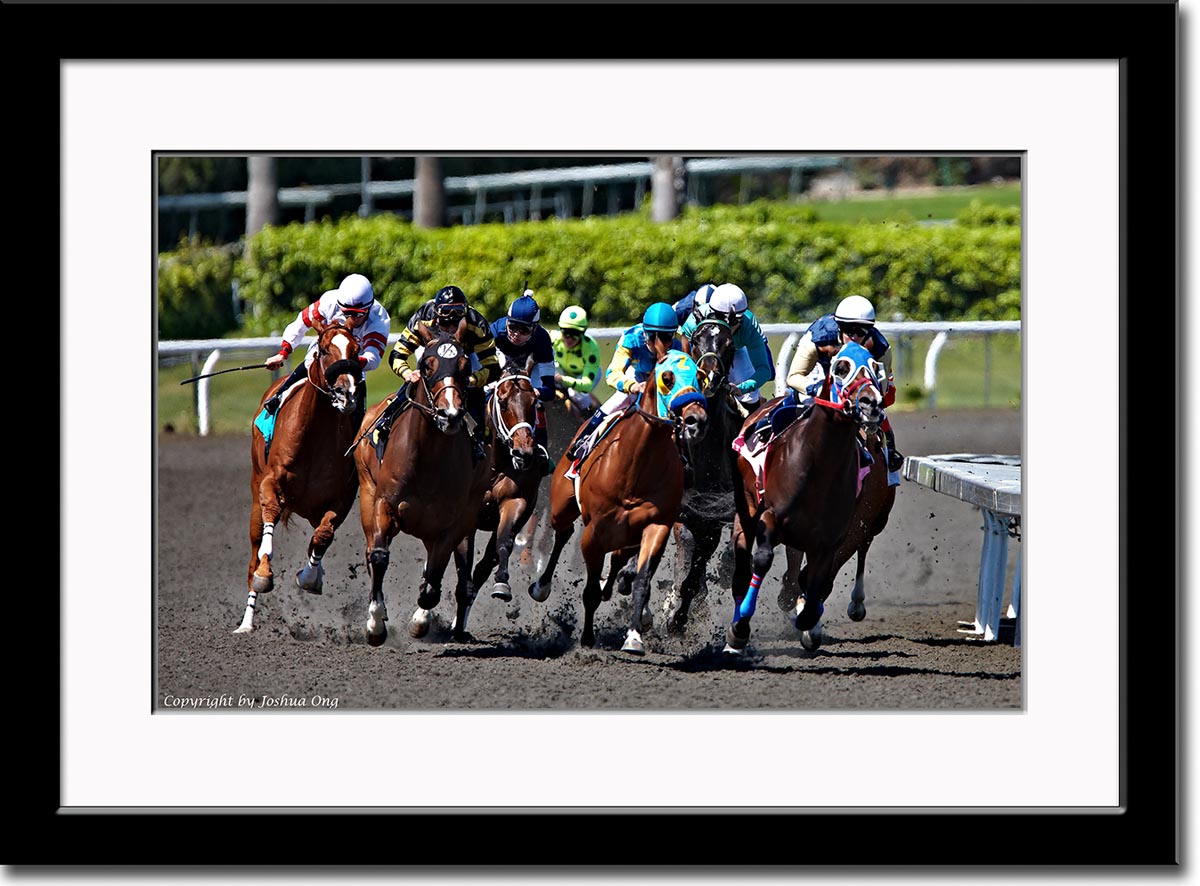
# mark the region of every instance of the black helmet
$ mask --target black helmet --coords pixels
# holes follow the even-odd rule
[[[450,285],[444,287],[437,292],[434,301],[436,319],[440,322],[446,322],[457,321],[465,315],[467,306],[467,299],[462,290],[456,286]]]

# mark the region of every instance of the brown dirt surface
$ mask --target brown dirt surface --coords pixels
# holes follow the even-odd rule
[[[715,557],[709,569],[710,591],[694,604],[688,628],[682,635],[665,633],[662,605],[673,578],[673,541],[660,566],[650,598],[656,617],[643,658],[619,652],[628,620],[629,598],[616,595],[598,609],[596,647],[580,647],[583,575],[576,534],[564,553],[549,601],[537,604],[525,592],[551,539],[543,532],[514,553],[511,604],[490,598],[490,582],[481,587],[468,621],[473,642],[451,643],[449,627],[454,615],[452,565],[430,635],[415,641],[407,632],[425,552],[416,540],[402,535],[393,542],[386,585],[390,635],[382,648],[364,642],[369,583],[357,506],[347,519],[325,559],[324,594],[309,596],[294,586],[311,530],[298,518],[275,532],[276,589],[259,597],[254,632],[234,636],[245,606],[250,494],[249,436],[179,437],[165,433],[158,440],[156,515],[156,698],[232,695],[337,699],[338,709],[477,710],[697,710],[1009,710],[1022,708],[1022,654],[1011,642],[1011,623],[1002,627],[1001,642],[985,643],[956,629],[974,618],[984,521],[978,508],[903,480],[888,526],[872,547],[866,570],[866,619],[855,623],[845,615],[854,573],[853,559],[842,568],[826,607],[824,644],[815,652],[804,651],[789,618],[776,603],[784,561],[781,550],[761,592],[748,654],[734,662],[721,652],[732,606],[729,557]],[[899,448],[908,456],[957,452],[1021,454],[1021,413],[995,410],[893,414]],[[1009,588],[1021,543],[1009,543]],[[727,529],[717,554],[729,547]],[[486,541],[477,535],[476,558]],[[539,509],[546,506],[546,480]]]

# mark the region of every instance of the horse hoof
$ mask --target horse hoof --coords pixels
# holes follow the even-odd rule
[[[547,583],[544,588],[538,581],[534,581],[530,586],[528,592],[530,597],[537,602],[544,602],[550,597],[550,585]]]
[[[319,577],[313,586],[307,586],[301,582],[298,575],[295,582],[296,587],[312,595],[322,595],[322,582]]]
[[[243,624],[241,625],[233,631],[234,634],[238,634],[251,633],[253,629],[252,626]]]
[[[510,585],[507,583],[496,582],[491,593],[492,598],[506,602],[510,602],[513,598]]]
[[[859,601],[851,601],[847,609],[847,613],[850,619],[857,622],[864,620],[866,613],[865,605]]]
[[[823,603],[819,602],[815,608],[806,606],[804,598],[800,598],[797,603],[797,609],[794,623],[797,630],[802,631],[810,631],[817,623],[823,614]]]
[[[644,643],[640,635],[637,631],[631,630],[627,631],[626,638],[621,650],[635,655],[644,655],[646,651]]]
[[[409,630],[410,636],[416,639],[420,639],[428,633],[430,625],[430,614],[428,610],[418,609],[413,615],[409,625]]]
[[[252,576],[251,585],[251,589],[257,593],[264,593],[272,591],[274,586],[274,582],[273,575],[268,574],[264,576],[256,573]]]
[[[723,649],[723,653],[731,657],[741,657],[744,653],[744,649],[737,648],[728,643],[727,643]]]
[[[808,651],[815,651],[820,648],[823,638],[823,628],[819,623],[809,630],[801,632],[800,641],[803,648]]]
[[[724,651],[728,653],[734,653],[741,654],[745,649],[748,644],[749,637],[740,637],[736,634],[732,625],[727,628],[726,645]]]
[[[366,638],[369,645],[373,647],[378,647],[382,645],[386,639],[387,635],[387,628],[384,624],[380,632],[376,634],[371,633],[368,629],[366,633]]]

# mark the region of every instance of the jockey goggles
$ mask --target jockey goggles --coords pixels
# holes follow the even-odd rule
[[[527,336],[532,334],[534,328],[532,324],[528,324],[510,319],[508,319],[506,326],[507,330],[510,334],[514,334],[522,336]]]
[[[844,323],[846,324],[839,324],[839,331],[845,336],[854,339],[864,339],[870,335],[871,329],[867,326],[856,324]]]
[[[435,319],[438,324],[456,323],[462,319],[466,314],[466,307],[462,305],[451,305],[437,308],[435,311]]]

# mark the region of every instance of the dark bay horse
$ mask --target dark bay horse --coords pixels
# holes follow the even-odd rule
[[[513,599],[509,582],[509,562],[516,536],[535,512],[543,470],[534,435],[537,418],[538,394],[529,375],[535,364],[531,354],[522,366],[510,361],[506,364],[487,404],[487,420],[494,451],[492,473],[479,516],[477,529],[492,533],[485,550],[473,573],[472,582],[477,590],[496,567],[496,578],[491,597],[507,601]]]
[[[879,433],[868,436],[865,444],[873,459],[869,472],[863,482],[848,531],[834,556],[834,578],[852,555],[857,554],[856,574],[847,613],[852,621],[862,621],[866,614],[864,584],[864,574],[867,553],[873,541],[886,527],[895,500],[896,488],[888,484],[886,458]],[[803,554],[789,547],[787,551],[787,570],[784,576],[779,596],[779,608],[797,613],[805,605],[808,571],[806,566],[802,568]],[[810,630],[801,632],[801,644],[808,650],[819,648],[823,637],[820,620]]]
[[[358,359],[359,345],[351,330],[339,322],[323,326],[319,321],[313,327],[318,334],[318,354],[309,367],[306,381],[293,386],[277,411],[269,451],[260,428],[252,429],[251,456],[252,461],[250,534],[251,554],[248,572],[249,592],[243,621],[234,633],[251,632],[257,594],[273,590],[272,554],[274,526],[296,514],[308,520],[315,530],[308,546],[308,562],[296,575],[296,586],[312,593],[321,593],[323,574],[321,561],[353,503],[359,485],[353,462],[344,456],[359,428],[362,374]],[[260,408],[278,389],[286,379],[273,381],[262,397]]]
[[[687,445],[694,478],[692,486],[685,491],[678,521],[675,525],[675,585],[663,609],[670,612],[668,626],[679,631],[686,625],[692,601],[707,591],[707,566],[718,545],[724,527],[734,519],[733,484],[736,456],[731,447],[745,415],[732,393],[729,376],[735,352],[732,329],[724,320],[710,316],[697,324],[686,345],[699,370],[708,411],[707,430],[699,440]]]
[[[807,592],[810,603],[797,610],[794,622],[797,630],[808,631],[818,622],[836,574],[833,560],[848,533],[855,509],[859,467],[858,444],[860,425],[873,437],[883,414],[877,365],[865,349],[851,341],[834,356],[825,385],[809,411],[778,434],[765,455],[765,482],[760,495],[754,470],[746,460],[739,457],[735,479],[735,501],[737,509],[733,533],[735,564],[733,581],[734,617],[727,631],[726,652],[739,654],[746,648],[759,587],[772,564],[775,545],[782,543],[803,552],[807,563]],[[743,426],[744,432],[752,428],[767,406],[752,415]]]
[[[581,643],[589,648],[595,644],[594,616],[601,600],[610,597],[614,581],[622,594],[632,590],[632,617],[621,651],[642,655],[646,649],[641,634],[650,593],[650,583],[663,553],[683,497],[684,477],[676,436],[693,441],[704,433],[707,417],[704,397],[695,387],[698,371],[689,355],[669,349],[668,342],[654,340],[658,360],[654,376],[645,382],[636,408],[615,423],[581,462],[578,485],[564,475],[573,461],[564,454],[556,466],[551,483],[551,525],[555,532],[554,547],[542,575],[529,587],[530,596],[541,603],[549,597],[553,574],[562,550],[574,530],[575,519],[581,516],[584,528],[579,543],[588,574],[583,595],[585,615]],[[608,582],[602,593],[600,580],[605,554],[612,552]]]
[[[491,468],[491,452],[477,464],[472,463],[471,444],[465,429],[465,396],[471,363],[459,339],[466,325],[465,318],[453,336],[418,326],[424,348],[418,364],[419,379],[407,385],[408,398],[392,425],[381,461],[369,436],[363,436],[353,452],[360,483],[360,507],[371,586],[366,637],[371,646],[382,645],[387,633],[383,582],[389,563],[389,544],[400,531],[420,539],[428,552],[421,579],[416,609],[408,630],[417,639],[428,633],[432,611],[440,601],[442,577],[453,553],[458,577],[453,631],[455,640],[466,640],[466,615],[475,593],[469,577],[475,525]],[[370,427],[387,404],[386,399],[368,411],[362,426]]]

